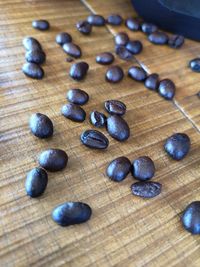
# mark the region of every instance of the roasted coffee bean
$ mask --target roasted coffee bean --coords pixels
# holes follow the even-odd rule
[[[115,37],[115,43],[116,45],[120,45],[124,46],[128,43],[129,39],[128,35],[124,32],[122,32],[118,33]]]
[[[129,172],[130,172],[131,164],[130,160],[128,158],[124,157],[120,157],[115,159],[108,165],[107,170],[106,172],[108,177],[112,180],[116,182],[120,182],[125,179]]]
[[[131,18],[127,18],[125,22],[126,27],[132,31],[138,31],[140,28],[140,24],[138,20],[134,18],[130,17]]]
[[[134,160],[132,166],[132,175],[138,180],[145,181],[150,179],[154,176],[155,172],[155,167],[154,163],[150,158],[146,156],[142,156]]]
[[[23,46],[24,46],[26,50],[31,51],[38,50],[42,50],[41,44],[34,38],[32,37],[25,37],[23,40]]]
[[[27,174],[25,185],[26,194],[33,198],[37,197],[44,193],[45,190],[48,182],[48,177],[47,172],[43,169],[38,167],[33,169]]]
[[[73,121],[78,122],[83,122],[85,120],[86,116],[86,114],[84,110],[79,106],[72,103],[67,103],[69,104],[65,104],[62,108],[61,111],[62,115],[63,115],[67,118]]]
[[[82,54],[80,47],[78,45],[71,43],[65,43],[63,46],[63,50],[69,55],[75,58],[80,58]]]
[[[128,76],[137,81],[144,81],[147,77],[147,73],[140,67],[137,66],[133,66],[129,68],[128,72]]]
[[[180,35],[174,35],[170,37],[168,41],[168,45],[172,48],[180,48],[184,43],[184,37]]]
[[[141,42],[137,40],[133,41],[130,40],[126,45],[127,46],[125,46],[128,51],[135,55],[136,54],[138,54],[142,51],[143,47],[143,46]]]
[[[146,78],[144,85],[145,83],[146,88],[150,89],[151,90],[156,91],[158,89],[159,83],[159,75],[155,73],[151,74]]]
[[[90,113],[90,122],[96,127],[101,128],[99,127],[104,127],[106,124],[106,118],[107,120],[106,116],[102,113],[97,111],[94,111]]]
[[[155,24],[144,22],[141,27],[143,32],[147,34],[150,34],[155,32],[159,29],[158,28]]]
[[[88,16],[87,20],[91,25],[96,26],[101,26],[105,25],[105,20],[103,16],[99,15],[92,15]]]
[[[91,216],[92,212],[92,210],[89,205],[81,202],[66,202],[54,208],[53,212],[52,213],[52,219],[58,224],[62,226],[68,226],[76,224],[80,224],[85,222],[89,220]]]
[[[23,73],[27,76],[34,79],[42,79],[44,75],[44,72],[42,68],[38,65],[34,63],[25,63],[22,68]]]
[[[102,53],[96,56],[96,62],[103,65],[108,65],[110,64],[114,61],[114,57],[112,53],[108,52],[103,52],[105,53]]]
[[[43,138],[47,138],[52,136],[53,134],[53,124],[49,117],[43,114],[39,113],[34,113],[30,118],[29,123],[29,127],[31,131],[36,137]]]
[[[80,139],[82,143],[86,146],[90,148],[99,149],[106,149],[108,147],[109,143],[109,141],[106,136],[102,133],[96,130],[85,130],[81,135]]]
[[[68,156],[66,152],[60,149],[49,149],[47,150],[42,152],[39,157],[39,162],[40,166],[47,170],[52,172],[59,171],[63,169],[67,166],[68,160]]]
[[[110,67],[109,67],[106,73],[105,77],[107,81],[112,83],[116,83],[120,82],[123,78],[124,77],[124,73],[122,69],[120,68],[122,67],[116,66],[112,66]]]
[[[107,118],[107,130],[110,135],[115,139],[119,141],[124,141],[128,139],[130,135],[130,129],[126,121],[121,117],[117,115],[113,115]]]
[[[182,160],[188,153],[190,149],[190,140],[189,136],[183,133],[175,133],[177,134],[173,134],[171,137],[167,138],[166,143],[165,141],[164,148],[165,150],[168,154],[171,157],[175,160]]]
[[[152,33],[148,36],[148,40],[152,43],[156,44],[157,45],[162,45],[167,43],[168,41],[168,37],[166,33],[157,31],[158,32],[154,32]]]
[[[34,20],[32,23],[32,27],[39,30],[44,31],[49,29],[50,27],[50,25],[48,21],[46,20]]]
[[[158,89],[159,95],[166,99],[167,100],[172,100],[175,94],[175,89],[176,91],[175,84],[169,79],[164,79],[160,81]]]
[[[104,105],[107,112],[111,114],[112,115],[119,115],[121,116],[125,114],[126,110],[126,106],[123,102],[116,100],[107,100],[106,102],[105,100],[105,105]]]
[[[74,61],[74,59],[70,57],[68,57],[65,59],[67,60],[65,61],[70,63]]]
[[[162,185],[160,183],[156,182],[146,181],[148,182],[137,182],[133,184],[132,183],[131,190],[133,195],[138,196],[144,198],[151,198],[155,197],[161,193]]]
[[[79,105],[83,105],[87,103],[89,99],[89,95],[84,91],[80,89],[72,89],[67,92],[67,98],[69,102]]]
[[[122,18],[120,15],[116,14],[112,14],[110,15],[109,15],[106,21],[108,24],[112,25],[116,26],[114,25],[118,25],[122,24],[123,19]]]
[[[89,67],[89,66],[86,62],[82,61],[82,62],[75,63],[71,66],[69,74],[71,78],[73,78],[75,80],[83,80],[85,77],[88,71]]]
[[[126,60],[132,60],[133,58],[133,57],[132,53],[127,50],[125,46],[121,46],[117,45],[115,48],[115,52],[121,59]]]
[[[192,71],[196,72],[200,72],[200,58],[196,58],[192,59],[189,63],[189,67],[190,67]]]
[[[193,234],[200,234],[200,201],[194,201],[188,205],[184,211],[182,216],[181,219],[183,227],[188,231]]]
[[[72,42],[72,38],[71,35],[65,32],[63,32],[59,33],[56,37],[56,43],[62,46],[63,45],[66,43],[68,43]]]
[[[41,64],[45,62],[46,58],[46,57],[45,53],[41,50],[29,50],[31,51],[27,51],[25,55],[25,57],[26,61],[32,63]]]
[[[89,22],[81,20],[82,21],[79,21],[76,25],[77,30],[83,34],[85,35],[89,35],[90,34],[92,30],[92,26]]]

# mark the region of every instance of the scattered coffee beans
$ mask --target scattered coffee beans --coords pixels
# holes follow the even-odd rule
[[[147,73],[140,67],[137,66],[133,66],[129,68],[128,72],[128,76],[137,81],[144,81],[147,77]]]
[[[30,118],[29,122],[29,126],[31,131],[36,137],[43,138],[47,138],[52,136],[53,134],[53,124],[51,120],[46,115],[39,113],[34,113]]]
[[[62,108],[61,111],[62,115],[63,115],[67,118],[73,121],[78,122],[83,122],[85,120],[86,116],[86,114],[84,110],[79,106],[72,103],[67,103],[69,104],[65,104]]]
[[[108,24],[112,25],[116,26],[114,25],[118,25],[122,24],[123,19],[122,18],[120,15],[116,14],[112,14],[110,15],[109,15],[106,21]]]
[[[133,41],[130,40],[126,45],[127,46],[125,46],[128,51],[135,55],[136,54],[138,54],[142,51],[143,47],[143,46],[141,42],[137,40]]]
[[[22,68],[23,73],[27,76],[34,79],[42,79],[44,75],[44,72],[42,68],[38,65],[34,63],[25,63]]]
[[[67,96],[68,101],[75,104],[79,105],[83,105],[87,103],[89,99],[89,95],[84,91],[80,89],[72,89],[68,91]]]
[[[110,135],[115,139],[119,141],[124,141],[128,139],[130,135],[130,129],[126,121],[121,117],[117,115],[113,115],[107,118],[107,130]]]
[[[146,156],[142,156],[144,157],[140,157],[133,161],[132,168],[132,175],[138,180],[145,181],[150,179],[154,176],[155,172],[155,167],[154,162],[151,160],[152,159]]]
[[[77,30],[83,34],[85,35],[89,35],[90,34],[92,30],[92,26],[89,22],[81,20],[82,21],[79,21],[76,25]]]
[[[150,89],[151,90],[156,91],[158,89],[159,83],[159,75],[155,73],[151,74],[146,78],[144,85],[145,83],[146,88]]]
[[[155,25],[151,23],[143,22],[141,27],[143,32],[149,35],[150,34],[156,32],[158,29],[159,28]]]
[[[82,62],[75,63],[71,66],[69,74],[71,78],[73,78],[75,80],[83,80],[85,77],[88,71],[89,67],[89,66],[86,62],[82,61]]]
[[[186,207],[186,208],[183,213],[181,220],[184,228],[188,231],[193,234],[200,234],[200,201],[195,201],[191,203]]]
[[[56,37],[56,43],[62,46],[63,45],[66,43],[68,43],[72,42],[72,38],[71,35],[65,32],[63,32],[59,33]]]
[[[167,100],[172,100],[175,94],[175,89],[176,91],[175,84],[169,79],[164,79],[162,80],[161,80],[159,84],[158,91],[159,95],[166,99]]]
[[[106,172],[108,177],[112,180],[116,182],[120,182],[125,179],[129,172],[130,172],[131,164],[128,158],[124,157],[120,157],[115,159],[108,165],[107,170]]]
[[[63,50],[69,55],[75,58],[80,58],[82,54],[80,47],[78,45],[71,43],[65,43],[63,46]]]
[[[106,116],[102,113],[97,111],[94,111],[90,113],[90,122],[96,127],[100,128],[105,126],[106,124],[106,120],[107,120]]]
[[[46,58],[46,57],[45,53],[41,50],[29,50],[31,51],[27,51],[25,55],[25,57],[26,61],[32,63],[41,64],[45,62]]]
[[[105,107],[106,111],[112,115],[119,115],[121,116],[125,114],[126,110],[126,106],[123,102],[116,100],[107,100],[105,103]]]
[[[133,57],[132,53],[127,50],[125,46],[122,46],[116,45],[115,50],[115,52],[121,59],[126,60],[132,60],[133,58]]]
[[[92,211],[89,205],[86,204],[81,202],[67,202],[65,203],[60,205],[55,208],[52,213],[52,219],[58,224],[62,226],[68,226],[76,224],[80,224],[85,222],[89,220],[91,216],[92,212]]]
[[[118,33],[115,37],[115,44],[118,45],[124,46],[128,43],[129,39],[128,35],[124,32],[122,32]]]
[[[23,45],[25,48],[25,49],[29,51],[29,50],[31,51],[38,50],[42,50],[41,44],[34,38],[32,37],[25,37],[23,40]]]
[[[200,58],[196,58],[192,59],[189,63],[189,67],[190,67],[192,71],[196,72],[200,72]]]
[[[106,149],[108,147],[109,143],[109,141],[106,136],[102,133],[96,130],[85,130],[81,135],[80,139],[82,143],[86,146],[90,148],[99,149]]]
[[[180,48],[184,43],[184,37],[180,35],[174,35],[170,37],[168,41],[168,45],[172,48]]]
[[[96,56],[96,62],[103,65],[108,65],[110,64],[114,61],[114,57],[112,53],[108,52],[103,52],[105,53],[102,53]]]
[[[33,198],[37,197],[44,193],[45,190],[48,182],[48,177],[47,172],[43,169],[38,167],[33,169],[27,174],[25,185],[26,194]]]
[[[168,154],[171,157],[175,160],[182,160],[188,153],[190,149],[190,140],[189,136],[183,133],[175,133],[177,134],[173,134],[171,137],[167,138],[166,143],[165,141],[164,148],[165,150]]]
[[[161,193],[162,185],[160,183],[156,182],[146,181],[148,182],[137,182],[133,184],[132,183],[131,190],[133,195],[138,196],[144,198],[151,198],[155,197]]]
[[[34,20],[32,23],[32,27],[39,30],[44,31],[49,29],[50,27],[50,25],[48,21],[46,20]]]
[[[125,22],[126,27],[132,31],[136,31],[140,30],[140,24],[138,20],[134,18],[130,17],[131,18],[127,18]]]
[[[167,43],[168,41],[168,37],[166,33],[157,31],[158,32],[154,32],[149,35],[148,38],[149,41],[157,45],[162,45]]]
[[[112,83],[116,83],[120,82],[123,78],[124,77],[124,73],[121,67],[117,66],[112,66],[110,67],[109,67],[106,73],[105,77],[107,81]]]
[[[88,16],[87,20],[91,25],[96,26],[101,26],[105,25],[105,20],[103,16],[99,15],[92,15]]]

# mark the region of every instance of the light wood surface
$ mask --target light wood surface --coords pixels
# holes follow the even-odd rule
[[[92,12],[106,15],[116,12],[121,14],[124,18],[134,14],[130,2],[121,0],[94,1],[59,0],[37,1],[9,0],[0,2],[0,26],[1,30],[0,41],[1,54],[0,65],[1,100],[0,123],[0,151],[1,155],[0,174],[0,266],[68,266],[72,267],[101,266],[183,266],[187,267],[200,266],[200,237],[191,235],[183,229],[180,223],[180,216],[186,205],[192,201],[200,199],[200,160],[199,156],[200,142],[199,128],[200,124],[200,100],[196,96],[199,88],[200,74],[192,73],[187,67],[188,60],[197,56],[200,50],[199,43],[187,40],[183,48],[177,51],[166,47],[158,47],[150,44],[142,33],[133,33],[123,26],[94,28],[91,36],[82,36],[73,25],[80,19],[84,19]],[[155,72],[174,80],[177,86],[177,93],[174,102],[165,101],[156,94],[147,90],[142,84],[133,81],[126,76],[121,83],[113,85],[103,81],[107,67],[95,64],[95,55],[100,52],[113,51],[113,34],[122,30],[126,30],[131,38],[143,40],[144,50],[132,64],[142,64],[150,73]],[[126,143],[120,143],[109,137],[105,130],[102,130],[110,140],[110,145],[106,152],[91,150],[80,144],[79,137],[83,130],[91,128],[88,118],[89,112],[95,109],[103,112],[103,102],[108,99],[119,99],[127,104],[127,113],[125,117],[131,128],[131,137]],[[155,199],[144,200],[131,195],[130,187],[134,180],[131,175],[120,184],[109,181],[105,174],[106,166],[111,160],[120,155],[128,156],[130,160],[143,155],[149,156],[155,161],[156,174],[153,180],[163,183],[163,193]],[[46,192],[39,199],[31,199],[25,195],[24,184],[26,174],[30,169],[38,165],[37,158],[41,151],[51,147],[64,149],[69,154],[69,164],[65,170],[55,173],[49,173],[49,182]],[[66,55],[55,42],[55,35],[63,30],[71,33],[75,43],[81,46],[83,53],[82,59],[90,63],[90,70],[85,81],[77,83],[69,78],[68,73],[71,64],[65,61]],[[91,220],[84,224],[65,228],[60,227],[51,220],[51,211],[57,205],[66,201],[84,201],[92,207],[93,213]],[[40,81],[35,81],[24,76],[21,70],[22,65],[25,61],[22,40],[25,36],[33,36],[40,41],[47,56],[47,61],[44,66],[45,78]],[[90,96],[90,101],[83,107],[87,113],[87,120],[83,123],[71,122],[60,115],[60,108],[66,101],[66,91],[76,87],[86,90]],[[189,155],[181,162],[172,161],[163,151],[163,141],[174,132],[185,132],[191,137],[192,146]],[[29,132],[28,119],[33,112],[45,113],[53,120],[55,133],[52,139],[46,140],[37,139]],[[46,32],[35,31],[31,26],[32,19],[48,19],[52,28]],[[125,72],[131,64],[117,59],[114,64],[120,64]]]

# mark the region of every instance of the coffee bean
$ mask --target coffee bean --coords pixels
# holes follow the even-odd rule
[[[85,222],[89,220],[92,214],[92,210],[89,205],[81,202],[66,202],[54,208],[53,212],[52,213],[52,219],[58,224],[62,226],[68,226],[76,224],[80,224]]]
[[[190,140],[189,136],[183,133],[175,133],[177,134],[173,134],[171,137],[167,138],[167,139],[164,145],[164,148],[168,155],[174,159],[175,160],[182,160],[188,153],[190,149]]]
[[[151,198],[155,197],[161,193],[162,185],[160,183],[156,182],[146,181],[148,182],[137,182],[133,184],[132,183],[131,190],[133,195],[138,196],[144,198]]]
[[[106,116],[102,113],[97,111],[94,111],[90,113],[90,122],[96,127],[101,128],[99,127],[104,127],[106,124],[106,118],[107,120]]]
[[[121,117],[117,115],[113,115],[107,118],[107,130],[110,135],[115,139],[119,141],[124,141],[128,139],[130,135],[130,129],[126,121]]]
[[[197,97],[200,98],[200,90],[197,94]]]
[[[45,62],[46,58],[46,57],[45,53],[41,50],[29,50],[31,51],[27,51],[25,55],[25,57],[26,61],[32,63],[41,64]]]
[[[132,175],[138,180],[145,181],[150,179],[154,176],[155,172],[155,167],[154,163],[150,158],[146,156],[142,156],[134,160],[132,166]]]
[[[126,110],[126,106],[123,102],[116,100],[109,100],[105,101],[105,107],[106,111],[112,115],[119,115],[121,116],[125,114]]]
[[[53,134],[53,124],[51,120],[46,115],[39,113],[34,113],[30,118],[29,123],[29,127],[31,131],[36,137],[43,138],[47,138],[52,136]]]
[[[112,83],[116,83],[120,82],[123,78],[124,76],[123,69],[122,71],[121,67],[117,66],[113,66],[109,67],[106,73],[105,77],[107,81]]]
[[[47,172],[43,169],[38,167],[33,169],[27,174],[25,185],[26,194],[33,198],[37,197],[44,193],[45,190],[48,182],[48,177]]]
[[[74,59],[70,57],[68,57],[65,59],[67,60],[65,61],[70,63],[74,61]]]
[[[155,32],[159,29],[158,28],[155,24],[144,22],[141,27],[143,32],[147,34],[150,34]]]
[[[183,227],[188,231],[193,234],[200,234],[200,201],[194,201],[188,205],[184,211],[182,216],[181,219]]]
[[[50,27],[50,25],[48,21],[46,20],[34,20],[32,23],[32,27],[39,30],[44,31],[49,29]]]
[[[146,87],[147,88],[151,90],[156,91],[158,89],[159,83],[159,75],[155,73],[151,74],[150,74],[145,81],[145,83],[144,83]]]
[[[128,51],[135,55],[136,54],[138,54],[142,51],[143,47],[143,46],[141,42],[137,40],[133,41],[130,40],[126,45],[127,46],[125,46]]]
[[[128,72],[128,76],[137,81],[144,81],[147,77],[147,73],[140,67],[137,66],[133,66],[129,68]]]
[[[118,25],[122,24],[123,19],[122,18],[120,15],[116,14],[112,14],[108,16],[107,21],[108,24],[112,25],[116,26],[114,25]]]
[[[103,52],[105,53],[102,53],[96,56],[96,62],[103,65],[108,65],[110,64],[114,61],[114,57],[112,53],[108,52]]]
[[[167,100],[172,100],[175,94],[175,89],[176,91],[175,84],[169,79],[164,79],[160,81],[158,89],[159,95],[166,99]]]
[[[92,27],[90,23],[86,21],[80,20],[82,21],[77,22],[76,27],[78,31],[85,35],[89,35],[91,33],[92,29]]]
[[[149,41],[157,45],[162,45],[167,43],[168,41],[168,37],[166,33],[157,31],[158,32],[154,32],[149,35],[148,38]]]
[[[116,45],[120,45],[124,46],[128,43],[129,39],[128,35],[124,32],[122,32],[118,33],[115,37],[115,43]]]
[[[102,133],[96,130],[85,130],[81,135],[80,139],[82,143],[86,146],[90,148],[99,149],[106,149],[108,147],[109,143],[109,141],[106,136]]]
[[[131,18],[127,18],[125,22],[126,27],[132,31],[138,31],[140,28],[140,24],[138,20],[134,18],[130,17]]]
[[[65,43],[63,46],[63,50],[69,55],[75,58],[80,58],[82,54],[80,47],[78,45],[71,43]]]
[[[66,43],[68,43],[72,42],[72,38],[71,35],[65,32],[63,32],[59,33],[56,37],[56,43],[62,46],[63,45]]]
[[[170,37],[168,41],[168,45],[172,48],[180,48],[184,43],[184,37],[180,35],[174,35]]]
[[[72,89],[68,91],[67,96],[68,101],[75,104],[79,105],[83,105],[87,103],[89,99],[89,95],[84,91],[80,89]]]
[[[84,79],[88,71],[89,67],[89,66],[86,62],[82,61],[81,62],[75,63],[71,66],[69,74],[71,78],[75,79],[73,80],[77,80],[79,81]]]
[[[125,46],[121,46],[117,45],[115,48],[115,52],[121,59],[126,60],[132,60],[133,58],[132,52],[131,54],[128,50],[127,50]]]
[[[22,68],[23,73],[27,76],[34,79],[42,79],[44,75],[44,72],[42,68],[38,65],[34,63],[25,63]]]
[[[64,151],[60,149],[49,149],[47,150],[42,152],[39,157],[39,162],[40,166],[47,170],[52,172],[59,171],[63,169],[67,166],[68,160],[68,156],[65,151]]]
[[[25,37],[23,40],[23,46],[24,46],[26,50],[32,50],[30,51],[38,50],[42,50],[41,44],[34,38],[32,37]]]
[[[99,15],[93,15],[95,14],[88,16],[87,20],[91,25],[96,26],[101,26],[105,25],[105,20],[103,16]]]
[[[70,104],[65,104],[62,108],[61,112],[63,116],[64,115],[67,118],[73,121],[78,122],[83,122],[85,120],[86,116],[86,114],[84,110],[79,106],[72,103],[68,103]]]
[[[192,59],[189,63],[189,67],[190,67],[192,71],[196,72],[200,72],[200,58],[196,58]]]
[[[107,170],[106,172],[108,177],[112,180],[116,182],[120,182],[125,179],[128,174],[129,174],[131,166],[131,164],[128,158],[124,157],[120,157],[115,159],[108,165]]]

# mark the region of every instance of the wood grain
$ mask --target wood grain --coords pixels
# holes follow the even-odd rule
[[[77,32],[74,26],[77,20],[86,18],[90,13],[89,8],[98,13],[105,15],[111,12],[119,12],[124,16],[132,13],[129,1],[107,0],[103,6],[101,1],[88,1],[84,3],[75,0],[39,1],[8,0],[0,3],[1,18],[0,22],[1,30],[0,44],[1,50],[0,69],[1,93],[0,97],[1,109],[0,149],[1,153],[0,176],[0,266],[70,266],[75,267],[102,266],[200,266],[200,238],[184,231],[180,223],[181,212],[189,202],[199,199],[200,189],[200,160],[199,156],[200,136],[198,130],[198,100],[193,106],[194,90],[192,84],[197,76],[190,76],[186,68],[183,77],[186,86],[180,88],[176,100],[178,104],[163,100],[158,95],[146,90],[142,84],[133,81],[126,76],[121,83],[113,85],[104,81],[106,68],[95,63],[95,55],[101,51],[113,51],[113,36],[107,27],[94,28],[91,36],[86,37]],[[103,102],[108,99],[119,99],[127,104],[127,113],[125,117],[131,128],[131,137],[126,143],[120,143],[109,137],[105,130],[102,130],[110,140],[110,145],[106,152],[90,150],[79,143],[79,137],[83,130],[91,128],[88,118],[89,113],[95,109],[103,112]],[[111,160],[120,155],[127,156],[132,160],[139,156],[146,155],[152,157],[156,166],[156,175],[153,179],[163,184],[163,193],[153,200],[143,200],[131,195],[130,187],[134,180],[130,175],[120,184],[109,181],[105,174],[106,166]],[[65,149],[69,156],[69,164],[63,172],[49,173],[49,181],[47,189],[43,196],[37,199],[31,199],[26,196],[24,189],[24,183],[27,171],[38,165],[37,159],[40,152],[49,147]],[[87,61],[90,65],[88,76],[83,82],[77,83],[70,79],[68,75],[70,64],[65,61],[66,56],[62,50],[55,42],[55,35],[62,31],[66,31],[72,34],[74,42],[81,46],[83,53],[82,59]],[[81,225],[64,228],[59,227],[51,220],[51,211],[57,205],[66,201],[86,201],[94,210],[90,221]],[[47,55],[47,61],[44,66],[45,78],[40,81],[35,81],[24,76],[21,70],[25,52],[21,42],[26,35],[36,37],[41,43]],[[84,123],[71,122],[60,115],[60,108],[66,101],[66,91],[77,86],[90,94],[90,101],[84,107],[87,113],[87,119]],[[164,140],[174,132],[185,132],[191,137],[192,146],[189,155],[181,162],[172,161],[163,151]],[[40,140],[31,135],[28,128],[28,119],[33,112],[45,113],[53,120],[55,131],[53,138],[46,140]],[[169,77],[179,62],[173,65],[170,59],[166,60],[166,54],[170,52],[169,48],[159,49],[161,58],[159,65],[156,58],[150,59],[156,52],[153,45],[149,45],[149,56],[144,52],[145,65],[152,61],[154,62],[147,67],[154,72],[153,66],[157,64],[162,75]],[[31,28],[31,21],[37,18],[48,19],[52,28],[47,32],[40,32]],[[121,65],[126,73],[129,66],[137,62],[129,63],[116,59],[114,63]],[[136,36],[140,33],[132,33]],[[199,46],[193,42],[193,46]]]

